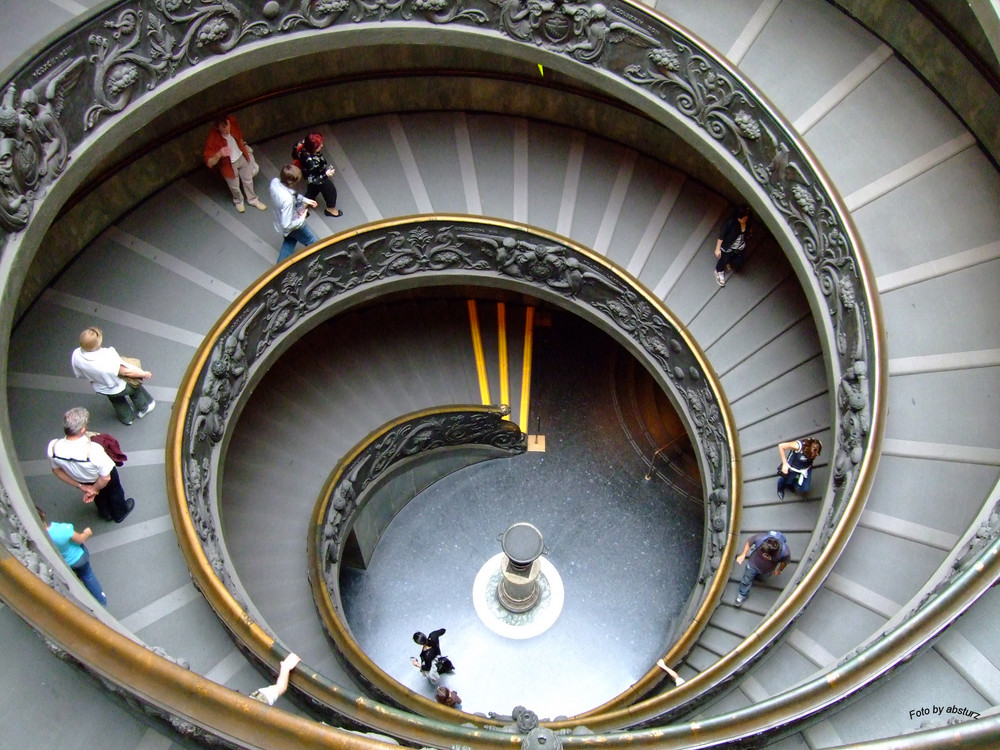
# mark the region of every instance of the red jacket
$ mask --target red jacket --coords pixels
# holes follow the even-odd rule
[[[204,160],[207,166],[210,166],[209,160],[214,157],[219,150],[227,145],[226,139],[213,124],[205,143],[204,154]],[[231,116],[227,119],[230,125],[230,132],[247,161],[250,162],[250,155],[238,124],[235,118]],[[231,180],[236,176],[229,157],[222,157],[217,163],[223,176]]]

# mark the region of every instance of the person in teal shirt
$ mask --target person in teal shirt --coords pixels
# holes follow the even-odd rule
[[[68,565],[82,582],[88,590],[101,605],[106,606],[107,598],[89,562],[89,553],[84,544],[92,535],[92,530],[89,526],[81,532],[76,532],[74,526],[69,523],[47,522],[45,512],[36,506],[40,518],[47,528],[50,537]]]

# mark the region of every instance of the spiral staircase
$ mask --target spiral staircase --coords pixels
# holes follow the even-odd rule
[[[483,402],[462,307],[437,300],[395,324],[389,306],[356,313],[355,327],[332,333],[321,347],[277,362],[249,400],[230,439],[223,480],[225,542],[249,599],[247,608],[272,635],[364,710],[338,723],[368,735],[344,733],[304,719],[318,714],[309,700],[282,699],[280,718],[260,706],[244,709],[261,728],[247,736],[228,715],[213,732],[191,725],[189,704],[159,705],[142,669],[156,652],[188,667],[190,698],[252,691],[275,667],[228,632],[192,579],[176,533],[164,479],[172,409],[199,346],[228,307],[272,267],[277,250],[269,212],[235,215],[220,181],[192,161],[209,113],[230,105],[251,134],[265,177],[285,163],[292,135],[314,126],[324,133],[337,174],[344,219],[309,218],[320,238],[400,216],[435,214],[482,215],[562,236],[617,265],[658,298],[697,343],[723,390],[737,435],[741,504],[736,544],[757,531],[779,528],[789,536],[794,563],[737,609],[733,605],[737,568],[677,670],[691,683],[755,640],[767,647],[685,711],[655,669],[583,724],[651,747],[768,744],[785,747],[995,745],[1000,739],[1000,651],[992,626],[1000,601],[987,585],[968,601],[941,595],[967,554],[996,542],[999,315],[994,293],[1000,273],[1000,180],[996,168],[997,91],[971,105],[940,78],[955,74],[973,99],[979,79],[958,77],[966,58],[927,30],[969,23],[946,4],[878,4],[883,13],[846,3],[794,0],[739,3],[663,0],[651,7],[715,49],[802,136],[851,214],[877,291],[876,319],[883,329],[886,410],[863,511],[839,558],[808,603],[771,638],[761,628],[793,595],[829,529],[833,450],[826,451],[809,498],[780,501],[773,494],[777,442],[814,434],[832,448],[844,385],[831,380],[822,298],[800,261],[787,257],[774,221],[761,221],[746,269],[720,290],[711,275],[714,238],[728,206],[742,198],[711,159],[691,153],[643,118],[635,101],[611,103],[594,78],[573,78],[556,63],[497,63],[487,81],[498,102],[460,83],[436,88],[435,70],[463,69],[460,53],[415,48],[405,76],[356,46],[358,71],[326,71],[296,92],[292,63],[278,46],[230,52],[232,67],[148,121],[140,150],[89,154],[86,174],[61,192],[61,213],[33,219],[53,223],[30,268],[4,254],[3,273],[22,280],[21,300],[6,300],[8,459],[2,482],[64,519],[98,531],[88,546],[110,601],[107,612],[96,611],[74,579],[57,576],[52,604],[1,606],[1,747],[183,747],[198,741],[233,746],[379,747],[391,732],[362,715],[424,713],[399,738],[409,744],[483,746],[521,741],[516,735],[451,734],[467,717],[417,705],[366,710],[365,683],[333,657],[314,609],[300,540],[332,466],[364,436],[402,414],[437,405]],[[51,474],[41,451],[70,404],[90,407],[95,428],[117,431],[106,404],[68,371],[76,331],[96,322],[121,352],[138,355],[156,374],[150,389],[161,407],[127,431],[125,487],[141,502],[122,526],[101,528]],[[38,52],[34,46],[104,12],[73,2],[10,0],[1,33],[8,79]],[[81,641],[107,642],[107,627],[142,645],[119,653],[135,676],[129,687],[99,665],[97,654],[35,633],[22,617],[38,625],[53,617],[79,624]],[[875,673],[844,699],[816,697],[817,683],[835,686],[870,663]],[[277,72],[258,92],[246,78],[242,57],[261,55]],[[270,108],[254,98],[283,84],[292,98]],[[913,627],[914,645],[884,654],[879,649]],[[128,117],[95,124],[119,144]],[[186,6],[151,2],[141,23]],[[723,740],[703,739],[694,727],[734,727]],[[303,37],[304,54],[323,50],[322,30]],[[941,620],[923,626],[924,605],[937,598]],[[602,741],[600,735],[563,736],[566,745]],[[996,55],[976,73],[996,80]],[[503,58],[484,35],[483,58]],[[388,27],[377,43],[392,46],[398,29]],[[913,53],[913,37],[934,52]],[[427,47],[444,38],[430,26]],[[74,232],[93,238],[73,248]],[[394,77],[404,84],[379,94]]]

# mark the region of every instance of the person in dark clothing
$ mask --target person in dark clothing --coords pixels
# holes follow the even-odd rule
[[[746,542],[743,550],[736,560],[738,564],[747,563],[735,601],[735,606],[739,609],[750,593],[751,587],[755,579],[763,576],[780,574],[791,558],[786,539],[781,532],[769,531],[754,535]]]
[[[453,671],[454,667],[449,659],[441,656],[440,637],[444,635],[446,630],[442,628],[434,631],[427,635],[419,631],[413,634],[413,641],[422,647],[419,657],[414,657],[410,660],[432,684],[436,684],[440,679],[440,674]]]
[[[822,445],[820,441],[814,438],[806,438],[800,441],[781,442],[778,447],[782,462],[778,468],[777,495],[779,499],[783,499],[786,488],[803,495],[809,491],[811,485],[812,467],[815,460],[821,453]]]
[[[719,287],[724,287],[729,276],[743,266],[747,243],[750,234],[749,230],[750,212],[749,206],[744,205],[739,207],[735,212],[723,225],[715,249],[715,255],[717,262],[715,269],[715,277]]]
[[[344,214],[337,206],[337,191],[332,179],[336,169],[329,165],[322,154],[323,148],[323,136],[318,133],[310,133],[295,149],[295,158],[300,162],[302,171],[307,181],[306,197],[313,200],[318,194],[322,193],[326,205],[325,214],[331,217],[339,217]]]

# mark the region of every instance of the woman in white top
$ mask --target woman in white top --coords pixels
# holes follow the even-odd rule
[[[103,335],[101,329],[93,326],[81,332],[79,339],[80,346],[72,353],[71,363],[75,375],[90,381],[95,391],[108,397],[114,408],[118,420],[125,425],[131,425],[135,417],[142,418],[156,407],[156,402],[142,385],[132,385],[125,381],[124,376],[145,381],[151,378],[151,372],[127,364],[113,347],[102,347]]]

